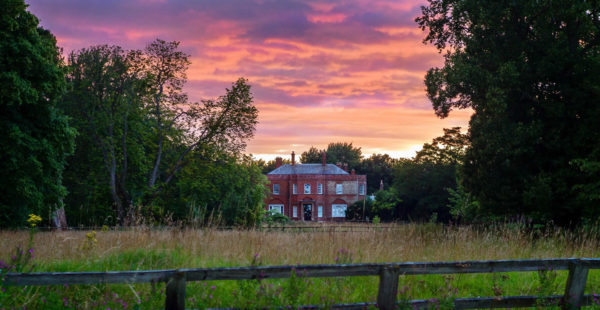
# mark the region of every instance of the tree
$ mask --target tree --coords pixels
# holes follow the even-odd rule
[[[303,163],[321,163],[322,159],[322,153],[327,151],[324,150],[320,150],[313,146],[311,146],[309,150],[302,153],[300,157],[300,162]],[[328,162],[330,162],[329,159]]]
[[[420,162],[431,162],[439,164],[450,164],[454,165],[462,163],[469,144],[468,137],[466,134],[461,134],[461,127],[455,127],[451,128],[443,128],[444,135],[433,139],[432,143],[425,143],[420,151],[415,155],[415,161]]]
[[[367,193],[373,193],[379,190],[380,184],[383,180],[384,186],[390,186],[393,181],[393,167],[397,164],[398,160],[391,157],[387,154],[374,154],[367,158],[362,160],[360,168],[356,169],[362,174],[366,174],[367,180]]]
[[[276,169],[276,160],[270,160],[266,162],[264,160],[260,159],[256,161],[257,166],[260,168],[262,173],[266,174]],[[291,164],[291,161],[288,159],[282,159],[282,165],[285,164]]]
[[[267,180],[258,166],[247,156],[236,157],[216,150],[210,154],[196,150],[190,158],[190,163],[182,169],[181,174],[177,179],[177,186],[172,188],[177,191],[176,198],[172,197],[168,199],[168,206],[180,204],[177,210],[170,209],[177,218],[197,219],[202,222],[215,221],[218,225],[220,220],[222,224],[248,227],[252,227],[260,223],[264,214],[264,199],[268,193]]]
[[[182,88],[186,80],[185,71],[189,63],[187,55],[177,50],[179,43],[156,40],[143,51],[125,51],[116,46],[95,46],[71,54],[69,66],[69,92],[65,98],[63,107],[72,116],[77,127],[84,133],[77,142],[86,147],[78,149],[78,156],[72,160],[68,175],[74,194],[70,200],[71,207],[81,213],[98,211],[105,220],[110,217],[106,214],[107,204],[114,207],[113,217],[120,224],[127,224],[128,219],[132,217],[135,205],[143,205],[149,208],[170,209],[159,203],[170,204],[160,195],[171,195],[175,191],[171,188],[179,171],[192,161],[191,154],[205,154],[207,150],[218,150],[233,157],[244,150],[247,140],[253,136],[257,120],[258,110],[254,107],[250,86],[245,79],[239,78],[219,99],[189,102]],[[86,182],[80,181],[83,174]],[[87,167],[91,173],[84,172]],[[111,201],[106,202],[107,195]]]
[[[327,159],[326,158],[327,163],[338,164],[347,164],[349,170],[353,169],[357,170],[360,169],[360,162],[362,158],[362,152],[360,147],[354,147],[352,143],[340,142],[335,143],[329,143],[326,150],[320,150],[312,146],[309,150],[302,153],[299,160],[303,163],[321,163],[322,159],[322,153],[325,152]]]
[[[475,111],[470,121],[469,138],[471,145],[466,153],[462,172],[464,189],[480,202],[481,212],[501,217],[509,215],[524,214],[542,221],[553,220],[563,224],[579,220],[585,209],[594,209],[593,203],[576,199],[582,186],[590,183],[589,175],[569,163],[578,159],[598,162],[600,133],[598,94],[600,90],[600,3],[587,1],[486,1],[464,0],[430,0],[428,6],[422,8],[423,15],[416,20],[427,35],[425,41],[436,46],[444,54],[444,67],[429,69],[425,81],[428,96],[437,115],[445,118],[452,109],[471,108]]]
[[[189,64],[188,55],[177,50],[179,42],[168,42],[158,39],[147,46],[143,60],[150,76],[151,99],[147,107],[155,124],[154,129],[156,150],[154,164],[148,182],[149,188],[155,188],[159,179],[164,187],[172,180],[176,173],[186,165],[186,158],[188,154],[197,148],[211,146],[233,153],[241,152],[245,149],[247,139],[253,137],[257,121],[258,111],[253,104],[253,98],[246,80],[242,78],[238,79],[226,93],[217,100],[205,100],[200,103],[188,103],[186,94],[182,92],[182,88],[186,81],[186,71]],[[185,136],[184,147],[174,152],[173,156],[164,163],[164,150],[169,132],[175,129],[183,131]]]
[[[45,217],[49,215],[52,209],[61,206],[66,191],[62,184],[62,174],[66,157],[73,151],[73,141],[76,131],[69,127],[67,119],[55,106],[64,92],[64,75],[61,56],[54,37],[50,32],[38,27],[38,19],[26,10],[27,5],[21,0],[4,1],[0,17],[0,132],[0,145],[2,152],[0,163],[2,174],[2,185],[0,191],[0,226],[17,226],[23,224],[28,213],[35,213]]]
[[[144,190],[137,182],[127,182],[133,165],[139,165],[144,161],[145,151],[139,146],[143,144],[144,129],[142,109],[142,99],[146,91],[146,76],[139,66],[135,65],[140,52],[133,51],[128,53],[117,46],[99,45],[71,53],[69,57],[69,71],[68,80],[70,89],[62,105],[64,110],[74,121],[74,125],[82,134],[77,139],[77,145],[86,145],[88,148],[78,148],[75,157],[69,162],[73,165],[69,169],[77,170],[80,163],[83,169],[94,170],[90,161],[96,161],[104,170],[102,180],[106,180],[110,194],[117,217],[122,225],[133,204],[130,193],[135,187],[135,193]],[[77,187],[76,182],[71,182],[76,195],[80,194],[81,188]],[[101,157],[94,159],[92,154],[97,154]],[[129,135],[132,128],[135,138]],[[72,175],[76,179],[82,175]],[[95,179],[89,182],[98,183]],[[138,172],[142,167],[136,167]]]
[[[418,162],[414,160],[401,161],[402,162],[395,166],[393,187],[398,196],[401,201],[400,208],[397,212],[397,218],[404,220],[419,220],[424,221],[430,219],[433,215],[438,221],[447,222],[450,218],[448,200],[450,196],[447,189],[456,189],[456,168],[454,165],[442,164],[437,164],[433,162]]]
[[[352,143],[340,142],[335,143],[330,143],[327,148],[327,161],[333,163],[340,163],[348,165],[348,170],[354,169],[357,170],[360,168],[360,162],[362,158],[362,152],[360,147],[354,147]]]

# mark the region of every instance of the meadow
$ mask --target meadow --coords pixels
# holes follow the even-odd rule
[[[584,257],[600,257],[600,238],[595,230],[566,230],[559,228],[543,230],[526,229],[517,225],[502,225],[485,227],[457,226],[445,226],[433,224],[384,224],[376,226],[361,225],[351,231],[328,226],[312,231],[255,229],[250,230],[188,229],[164,229],[138,228],[126,230],[66,231],[36,232],[33,239],[33,258],[21,270],[44,271],[103,271],[265,265],[278,265],[389,262],[407,262]],[[331,304],[375,301],[379,280],[375,277],[324,278],[304,278],[299,275],[285,280],[189,282],[187,288],[187,308],[212,308],[314,305],[326,307]],[[562,271],[462,275],[400,276],[399,300],[437,298],[439,308],[451,307],[453,298],[460,297],[563,294],[567,273]],[[0,309],[65,309],[156,309],[164,306],[164,284],[111,285],[72,285],[37,287],[2,287],[0,294]],[[20,256],[13,250],[19,246],[26,250],[30,235],[28,231],[0,231],[0,259],[5,263],[24,260],[25,256]],[[600,272],[590,271],[585,293],[600,293]]]

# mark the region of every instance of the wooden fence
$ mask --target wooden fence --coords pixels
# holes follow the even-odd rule
[[[375,305],[381,309],[394,309],[397,305],[397,289],[400,275],[448,274],[475,273],[520,272],[547,270],[569,270],[564,295],[539,297],[533,296],[517,296],[478,298],[456,298],[453,303],[457,309],[528,307],[535,306],[540,298],[545,302],[555,302],[561,305],[563,309],[576,309],[594,302],[592,296],[584,294],[589,269],[600,269],[600,259],[582,258],[559,259],[511,260],[483,261],[435,262],[419,262],[368,264],[274,266],[241,267],[231,268],[208,268],[138,271],[106,272],[17,273],[7,273],[4,285],[22,286],[32,285],[96,284],[101,283],[129,283],[166,282],[166,296],[165,309],[185,309],[186,281],[230,280],[289,278],[294,270],[305,277],[379,276],[379,289],[376,303],[370,302],[355,304],[343,304],[332,306],[339,309],[362,309]],[[411,300],[408,304],[419,309],[426,309],[433,302],[428,300]],[[317,306],[304,306],[305,309],[319,308]]]

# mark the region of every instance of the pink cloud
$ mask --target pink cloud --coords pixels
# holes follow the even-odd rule
[[[414,22],[426,0],[357,0],[334,2],[322,0],[270,0],[174,1],[152,0],[121,1],[117,0],[40,0],[30,3],[30,10],[39,17],[43,26],[53,32],[66,53],[96,44],[115,44],[127,49],[140,49],[156,38],[181,41],[181,48],[191,55],[192,64],[188,72],[189,81],[185,89],[194,101],[217,97],[238,77],[247,77],[253,86],[255,101],[260,110],[260,122],[256,136],[249,144],[248,151],[266,156],[280,150],[290,151],[290,145],[326,144],[333,141],[348,141],[362,147],[365,152],[387,152],[393,154],[405,154],[442,133],[442,128],[457,125],[466,126],[471,112],[459,112],[444,120],[436,119],[424,91],[423,78],[428,68],[441,65],[443,59],[433,47],[422,45],[423,34]]]

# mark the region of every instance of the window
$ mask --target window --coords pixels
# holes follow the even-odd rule
[[[317,188],[318,194],[323,194],[323,184],[319,183]]]
[[[333,204],[332,207],[332,217],[345,217],[347,205],[345,204]]]
[[[364,184],[360,184],[359,187],[359,194],[361,195],[365,195],[365,186]]]
[[[293,194],[297,194],[297,185],[295,184],[293,184]]]
[[[311,185],[309,184],[304,184],[304,194],[310,194],[311,192]]]
[[[343,194],[343,185],[341,184],[336,184],[336,194]]]
[[[318,216],[319,218],[323,217],[323,208],[322,206],[318,206]]]
[[[275,195],[279,195],[279,189],[280,191],[279,184],[273,184],[273,194]]]
[[[297,217],[298,216],[297,213],[297,206],[294,206],[293,209],[293,217]]]
[[[269,210],[275,212],[273,213],[278,213],[283,214],[284,212],[284,205],[282,204],[270,204],[269,206]]]

